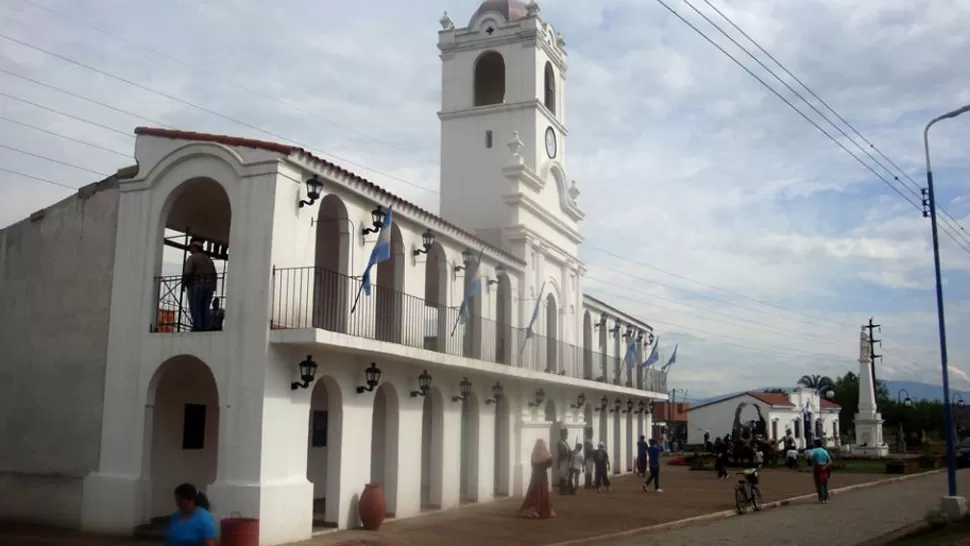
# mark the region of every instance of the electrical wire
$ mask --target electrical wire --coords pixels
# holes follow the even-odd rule
[[[76,165],[56,159],[24,150],[4,144],[0,144],[0,148],[6,149],[26,155],[45,160],[54,163],[95,174],[103,177],[107,177],[107,174],[84,167]]]
[[[2,167],[0,167],[0,171],[8,173],[26,178],[35,180],[44,183],[68,189],[75,191],[79,189],[79,188],[38,176],[29,174],[19,171]]]
[[[80,144],[128,158],[132,158],[132,155],[121,152],[93,143],[65,135],[52,131],[24,122],[16,120],[0,115],[0,120],[4,121],[35,130],[53,136]]]

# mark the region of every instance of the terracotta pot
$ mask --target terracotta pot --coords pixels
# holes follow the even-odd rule
[[[358,504],[358,512],[364,530],[375,531],[379,529],[386,515],[386,504],[383,489],[379,484],[370,483],[365,485],[365,489],[360,497]]]

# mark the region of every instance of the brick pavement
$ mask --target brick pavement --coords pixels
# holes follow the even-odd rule
[[[928,510],[938,507],[940,498],[946,491],[946,473],[938,473],[933,475],[913,478],[905,481],[834,495],[828,505],[810,504],[779,508],[695,525],[673,530],[649,532],[622,538],[585,542],[590,546],[639,546],[647,543],[653,546],[748,546],[755,544],[810,546],[821,544],[828,546],[856,546],[867,541],[921,521]],[[970,490],[970,469],[958,471],[958,490],[965,493]]]

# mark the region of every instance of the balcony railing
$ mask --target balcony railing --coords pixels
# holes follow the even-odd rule
[[[471,302],[469,315],[465,321],[459,320],[459,309],[405,293],[376,283],[371,286],[371,295],[361,295],[355,309],[350,312],[363,280],[359,278],[317,267],[274,268],[273,277],[273,300],[271,312],[271,329],[318,328],[373,340],[389,342],[407,346],[550,373],[637,387],[645,384],[642,379],[638,383],[636,367],[629,371],[621,367],[621,378],[616,378],[617,357],[605,355],[541,335],[534,335],[526,340],[525,328],[517,328],[498,320],[476,316],[479,302]]]
[[[211,296],[208,291],[202,292],[186,286],[181,275],[163,276],[155,277],[156,304],[152,323],[150,327],[151,332],[166,333],[222,329],[220,315],[224,317],[224,308],[220,311],[213,309],[213,299],[218,297],[220,308],[225,304],[225,274],[218,274],[211,278],[195,279],[189,284],[198,285],[207,285],[211,287]],[[204,307],[206,324],[193,324],[190,299],[194,296],[198,299],[198,304]]]

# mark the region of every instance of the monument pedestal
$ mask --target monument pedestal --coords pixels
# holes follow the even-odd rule
[[[853,453],[869,457],[880,458],[888,457],[889,453],[889,449],[883,439],[883,433],[882,428],[883,420],[880,413],[872,413],[867,415],[860,414],[856,414],[855,419],[855,444],[852,448]]]

